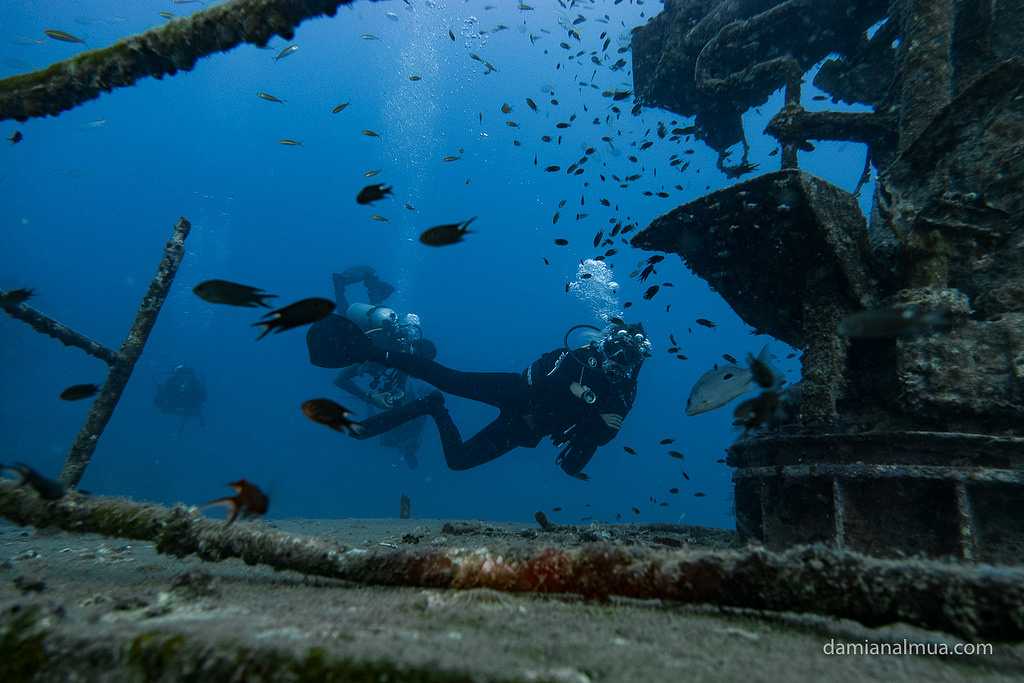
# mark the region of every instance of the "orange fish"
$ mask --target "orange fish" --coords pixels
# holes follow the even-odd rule
[[[330,399],[319,398],[305,401],[301,406],[303,414],[313,421],[326,426],[338,432],[347,431],[352,435],[357,435],[362,427],[358,422],[351,420],[352,413],[343,406]]]
[[[240,514],[244,518],[252,516],[260,516],[265,514],[269,507],[269,498],[255,485],[243,479],[227,484],[236,491],[236,496],[229,496],[209,501],[203,507],[219,505],[226,505],[230,510],[226,525],[231,525]]]

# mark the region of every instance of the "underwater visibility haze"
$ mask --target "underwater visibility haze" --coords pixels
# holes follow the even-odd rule
[[[225,495],[225,483],[245,479],[270,496],[269,517],[395,517],[403,494],[411,500],[413,517],[527,521],[540,509],[556,522],[666,522],[733,528],[732,485],[724,451],[742,432],[733,423],[734,405],[687,415],[687,399],[701,375],[767,350],[770,365],[791,384],[800,378],[795,350],[747,326],[714,291],[671,253],[640,277],[654,253],[634,249],[614,225],[639,227],[677,206],[735,182],[716,167],[716,154],[688,133],[663,135],[694,121],[650,106],[633,113],[630,31],[661,10],[656,2],[352,2],[335,16],[303,22],[290,42],[274,37],[266,50],[249,45],[201,59],[193,70],[115,90],[57,117],[3,123],[3,154],[0,289],[34,289],[30,304],[99,342],[117,348],[147,288],[172,227],[181,215],[192,223],[185,256],[154,330],[80,486],[94,493],[193,505]],[[434,424],[423,427],[414,469],[397,449],[317,425],[299,406],[318,397],[338,402],[359,422],[376,411],[333,384],[339,370],[314,367],[308,357],[305,326],[264,337],[253,324],[267,309],[217,305],[192,292],[202,282],[218,279],[264,289],[273,308],[311,297],[335,299],[333,274],[365,265],[394,290],[385,303],[400,316],[415,313],[441,364],[461,370],[520,373],[542,355],[560,348],[566,330],[580,323],[607,329],[611,318],[642,324],[652,351],[639,373],[635,401],[614,438],[598,449],[581,481],[555,465],[559,449],[546,440],[466,471],[448,469]],[[0,319],[0,419],[5,459],[23,461],[55,477],[91,403],[57,398],[68,386],[104,382],[103,363],[43,337],[4,315]],[[205,8],[184,2],[45,1],[2,4],[3,76],[29,71]],[[862,173],[864,146],[821,142],[813,154],[801,154],[801,167],[851,191]],[[781,92],[744,116],[753,176],[778,168],[777,143],[760,132],[783,99]],[[174,412],[160,395],[180,365],[193,370],[203,392],[199,410]],[[491,421],[495,408],[449,395],[446,404],[465,439]],[[474,219],[460,241],[437,247],[419,240],[425,229]],[[380,182],[392,192],[368,204],[355,201],[365,187]],[[362,280],[346,289],[350,304],[369,301]],[[802,92],[807,108],[821,106],[809,81]],[[60,30],[84,44],[43,33]]]

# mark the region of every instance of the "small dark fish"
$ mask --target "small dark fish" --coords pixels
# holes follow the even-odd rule
[[[593,241],[593,245],[596,249],[598,247],[603,237],[603,231],[599,231],[594,237]]]
[[[953,327],[950,311],[941,309],[928,309],[915,305],[909,306],[878,309],[858,313],[845,317],[839,325],[838,332],[844,336],[858,338],[873,338],[906,337],[927,334],[940,331],[947,331]]]
[[[695,494],[694,492],[694,497],[705,497],[706,494],[703,492],[696,492]]]
[[[557,172],[560,170],[560,166],[556,165],[550,165],[545,168],[546,173],[547,172]]]
[[[672,458],[682,460],[685,458],[684,454],[676,450],[671,450],[667,452]]]
[[[279,140],[279,144],[287,146],[302,146],[302,142],[292,139],[285,138]]]
[[[699,325],[709,328],[714,328],[718,326],[713,322],[707,319],[699,318],[695,322]]]
[[[382,169],[376,169],[374,170],[369,170],[365,172],[364,172],[363,176],[368,178],[370,177],[374,177],[380,174],[381,170]]]
[[[388,223],[389,219],[384,216],[375,213],[370,216],[371,220],[379,222]]]
[[[326,426],[338,432],[347,432],[351,435],[358,435],[362,429],[361,425],[351,419],[352,414],[348,409],[332,400],[325,398],[306,400],[301,405],[301,409],[304,415],[312,421]]]
[[[275,61],[278,61],[295,53],[299,49],[299,45],[289,45],[281,50],[274,58]]]
[[[722,358],[728,362],[735,365],[739,363],[738,362],[735,357],[727,353],[722,355]]]
[[[552,507],[552,512],[561,512],[563,508],[559,507],[554,507],[553,509]]]
[[[89,398],[97,394],[100,389],[99,385],[93,384],[78,384],[70,386],[62,391],[59,397],[63,400],[70,401],[75,401]]]
[[[633,303],[628,301],[624,303],[623,306],[624,309],[628,309],[632,307],[633,305]]]
[[[646,141],[640,145],[640,151],[644,151],[650,148],[654,144],[653,141]]]
[[[623,446],[625,452],[631,455],[637,455],[637,451],[633,448],[628,446]]]
[[[452,42],[455,42],[456,38],[455,39],[455,35],[452,30],[449,29],[448,34],[448,35]]]
[[[269,93],[262,91],[257,91],[257,97],[266,101],[277,103],[285,103],[286,101],[275,96]]]
[[[660,285],[653,285],[644,292],[643,297],[645,300],[649,300],[653,298],[658,292],[660,288]]]
[[[589,475],[583,472],[579,472],[577,473],[572,475],[573,477],[578,479],[582,481],[589,481],[590,479]]]
[[[566,246],[570,243],[567,239],[561,238],[556,238],[553,243],[559,246]]]
[[[253,323],[253,326],[265,326],[263,331],[257,338],[257,342],[272,331],[278,333],[316,322],[324,318],[334,310],[335,302],[323,298],[311,297],[270,312],[263,316],[266,319]]]
[[[263,516],[269,508],[269,498],[258,487],[244,479],[240,479],[227,485],[236,492],[236,495],[212,500],[204,504],[203,507],[219,505],[226,505],[230,511],[225,527],[232,524],[240,514],[244,518],[252,516]]]
[[[363,188],[357,195],[356,200],[359,205],[366,205],[384,198],[392,194],[392,186],[384,184],[372,184]]]
[[[43,500],[54,500],[62,498],[66,492],[64,486],[57,481],[47,478],[26,464],[18,462],[13,465],[0,465],[0,470],[8,470],[16,473],[21,477],[17,486],[30,486]]]
[[[530,109],[534,110],[535,111],[539,110],[535,102],[531,98],[527,97],[526,102]]]
[[[673,438],[665,438],[661,440],[660,440],[659,444],[662,445],[668,445],[674,443],[675,439]]]
[[[676,358],[683,361],[688,360],[687,356],[682,354],[678,354],[677,353]]]
[[[361,131],[362,135],[369,137],[380,138],[380,136],[377,132],[367,129]]]
[[[644,268],[639,277],[640,282],[645,282],[650,275],[655,272],[654,265],[650,264]]]
[[[675,487],[669,489],[669,493],[672,494],[677,494],[679,493],[679,489]]]
[[[24,303],[30,299],[34,293],[34,289],[24,288],[11,290],[4,292],[0,292],[0,306],[15,305],[19,305]]]
[[[673,346],[677,346],[678,344],[673,334],[670,333],[669,336],[670,342],[671,342]]]
[[[415,207],[409,203],[407,201],[404,205],[407,210],[412,211],[416,211]]]
[[[542,257],[543,261],[545,266],[549,266],[550,264],[549,260],[545,257]]]
[[[193,288],[193,292],[202,299],[210,303],[223,304],[242,307],[260,307],[270,308],[265,299],[276,298],[276,295],[269,294],[258,288],[218,279],[212,279],[200,283]]]
[[[24,137],[20,131],[15,131],[12,135],[7,138],[11,144],[16,144],[22,141]]]
[[[341,112],[349,106],[349,102],[345,102],[337,105],[331,109],[332,114],[336,114]]]
[[[419,81],[421,80],[421,76],[417,75],[409,75],[409,80],[414,82]]]
[[[510,114],[512,111],[512,106],[507,103],[503,103],[500,108],[500,111],[505,114]]]
[[[461,156],[453,155],[447,155],[442,158],[443,163],[444,162],[452,162],[457,161],[461,159]]]
[[[636,507],[632,507],[631,509],[635,515],[639,515],[641,511]]]
[[[85,44],[85,40],[66,32],[53,29],[44,29],[44,34],[52,39],[64,42]]]
[[[684,471],[681,472],[681,473],[685,480],[689,481],[690,479],[689,475]]]
[[[467,228],[476,218],[475,216],[460,223],[446,224],[433,227],[426,230],[420,235],[419,240],[422,243],[429,246],[442,246],[454,244],[463,240],[464,236],[472,232]]]
[[[552,224],[557,224],[558,220],[559,220],[560,214],[557,210],[553,215],[552,220]]]

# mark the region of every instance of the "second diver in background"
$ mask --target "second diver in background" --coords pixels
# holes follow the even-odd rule
[[[313,325],[306,336],[311,362],[320,367],[342,367],[368,361],[399,370],[448,393],[497,407],[500,415],[469,440],[463,441],[439,391],[362,421],[357,438],[366,438],[388,431],[422,415],[431,415],[436,423],[448,466],[454,470],[465,470],[487,463],[518,447],[535,448],[546,435],[561,449],[556,462],[567,474],[582,479],[589,478],[582,471],[598,448],[615,437],[635,399],[639,370],[652,348],[640,324],[627,325],[617,320],[602,334],[584,347],[569,348],[569,333],[583,325],[570,328],[563,341],[563,347],[544,354],[521,373],[456,371],[416,354],[381,349],[356,325],[335,315]]]
[[[383,304],[394,291],[394,287],[380,279],[372,267],[357,266],[340,273],[332,274],[338,311],[359,327],[379,350],[406,353],[430,360],[436,356],[436,348],[432,342],[423,338],[419,317],[412,312],[401,316]],[[336,386],[373,407],[385,411],[414,403],[417,396],[407,374],[398,369],[367,361],[352,364],[342,369],[333,382]],[[421,440],[423,425],[423,419],[411,419],[387,432],[377,431],[373,435],[381,434],[381,445],[399,450],[410,469],[418,467],[417,452]],[[367,293],[367,303],[349,303],[346,294],[347,286],[363,283]],[[366,390],[357,384],[357,380],[366,380]]]
[[[203,383],[194,369],[183,364],[179,364],[172,370],[167,378],[158,385],[154,400],[154,404],[161,413],[181,416],[181,424],[178,431],[180,435],[188,418],[197,418],[201,426],[205,425],[202,409],[207,396]]]

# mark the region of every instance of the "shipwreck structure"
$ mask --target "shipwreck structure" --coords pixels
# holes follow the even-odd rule
[[[781,168],[706,196],[661,215],[631,240],[638,248],[678,253],[695,273],[707,280],[748,324],[804,351],[798,418],[740,439],[731,448],[738,532],[774,548],[817,542],[882,556],[928,555],[1017,564],[1024,558],[1024,333],[1024,42],[1024,0],[666,0],[664,12],[633,34],[635,92],[642,103],[696,118],[697,137],[721,153],[745,140],[740,115],[785,87],[785,104],[766,129],[781,144]],[[876,178],[871,216],[861,214],[855,195],[798,169],[797,150],[813,151],[812,139],[863,142]],[[869,308],[908,305],[941,306],[959,322],[950,333],[930,336],[865,340],[841,338],[836,328],[843,316]],[[870,113],[805,111],[799,94],[804,73],[826,58],[813,83],[839,101],[871,105]]]

